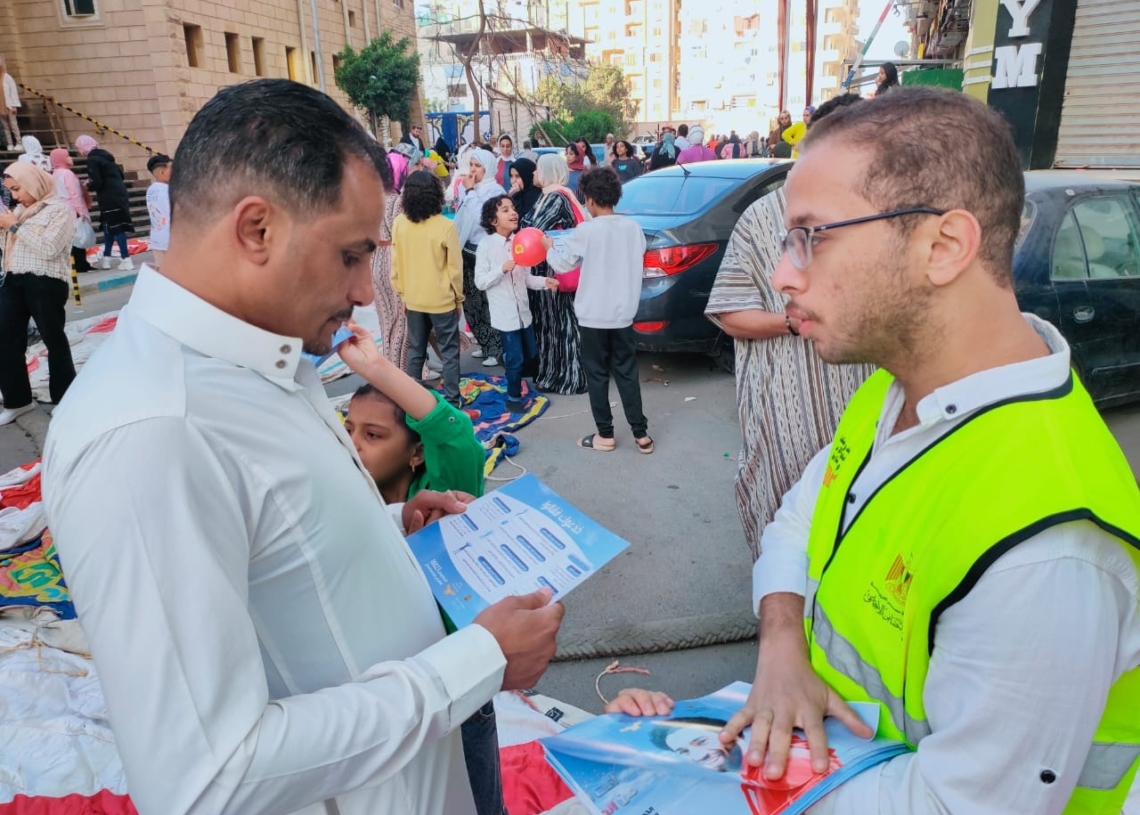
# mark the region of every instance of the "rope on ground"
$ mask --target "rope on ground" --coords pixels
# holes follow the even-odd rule
[[[527,468],[514,462],[513,458],[504,455],[502,460],[521,471],[517,474],[509,477],[498,477],[491,475],[485,476],[485,480],[489,481],[506,483],[511,482],[520,478],[528,473]]]
[[[611,626],[565,631],[560,635],[555,661],[566,661],[672,651],[751,640],[757,635],[757,619],[750,613],[744,611],[737,613],[728,613],[641,622],[620,623]]]
[[[633,667],[620,667],[620,661],[616,659],[609,664],[606,669],[599,673],[595,679],[595,690],[603,705],[604,706],[609,704],[609,700],[601,693],[600,683],[602,677],[612,674],[625,673],[636,673],[642,675],[649,676],[653,674],[648,669]]]

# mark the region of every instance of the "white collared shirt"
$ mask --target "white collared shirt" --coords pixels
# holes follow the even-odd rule
[[[477,247],[474,280],[476,287],[486,292],[492,327],[499,331],[517,331],[532,325],[532,317],[527,290],[545,290],[546,278],[531,274],[531,268],[517,265],[509,272],[503,272],[503,265],[510,257],[510,238],[495,233],[488,235]]]
[[[87,363],[53,418],[45,449],[44,495],[50,523],[81,623],[88,635],[133,799],[141,815],[304,813],[451,815],[474,812],[457,728],[500,688],[506,661],[492,635],[475,625],[447,638],[427,582],[362,466],[297,339],[270,334],[215,308],[152,270],[144,269],[111,337]]]
[[[900,756],[854,778],[808,811],[815,815],[1052,815],[1062,811],[1075,786],[1103,709],[1106,690],[1123,672],[1140,664],[1140,619],[1136,571],[1117,540],[1087,521],[1056,525],[1018,545],[995,561],[965,598],[945,611],[938,624],[923,699],[932,731],[917,752]],[[915,455],[984,406],[1012,397],[1061,387],[1070,374],[1069,346],[1053,326],[1027,313],[1026,318],[1053,352],[1048,356],[977,373],[936,390],[917,404],[919,424],[891,436],[905,399],[897,381],[888,392],[870,459],[850,489],[855,503],[844,513],[848,521],[858,516],[864,502]],[[768,593],[806,591],[808,533],[829,452],[826,448],[814,457],[762,536],[762,554],[754,567],[754,610]],[[1053,784],[1042,783],[1041,774],[1047,768],[1057,775]]]

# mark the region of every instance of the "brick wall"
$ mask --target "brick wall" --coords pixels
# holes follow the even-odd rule
[[[253,37],[262,40],[261,76],[289,77],[286,49],[294,49],[294,73],[299,81],[309,82],[316,50],[310,0],[223,0],[95,0],[96,16],[70,19],[64,15],[65,0],[1,0],[0,5],[0,53],[6,53],[10,70],[18,80],[157,150],[172,154],[193,115],[219,88],[256,77]],[[365,15],[370,35],[376,36],[380,26],[415,37],[413,0],[316,0],[321,54],[327,93],[351,111],[347,99],[334,83],[333,58],[348,43],[358,50],[365,45]],[[61,110],[60,117],[70,142],[83,133],[93,133],[127,168],[145,174],[146,151],[109,133],[97,134],[96,127]],[[197,67],[190,66],[185,26],[198,26]],[[231,70],[226,33],[235,39],[236,71]],[[413,103],[413,120],[423,119],[420,91]]]

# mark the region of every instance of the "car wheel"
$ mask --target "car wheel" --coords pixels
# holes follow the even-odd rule
[[[713,358],[715,366],[730,374],[735,375],[735,343],[733,339],[722,332],[718,337],[713,350],[710,354]]]

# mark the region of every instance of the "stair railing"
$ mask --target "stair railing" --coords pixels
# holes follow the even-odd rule
[[[43,100],[54,134],[59,144],[69,144],[54,107],[60,108],[95,125],[98,133],[107,132],[141,148],[150,154],[157,155],[159,151],[79,111],[55,99],[49,95],[18,82],[18,86],[23,90],[36,96]]]

